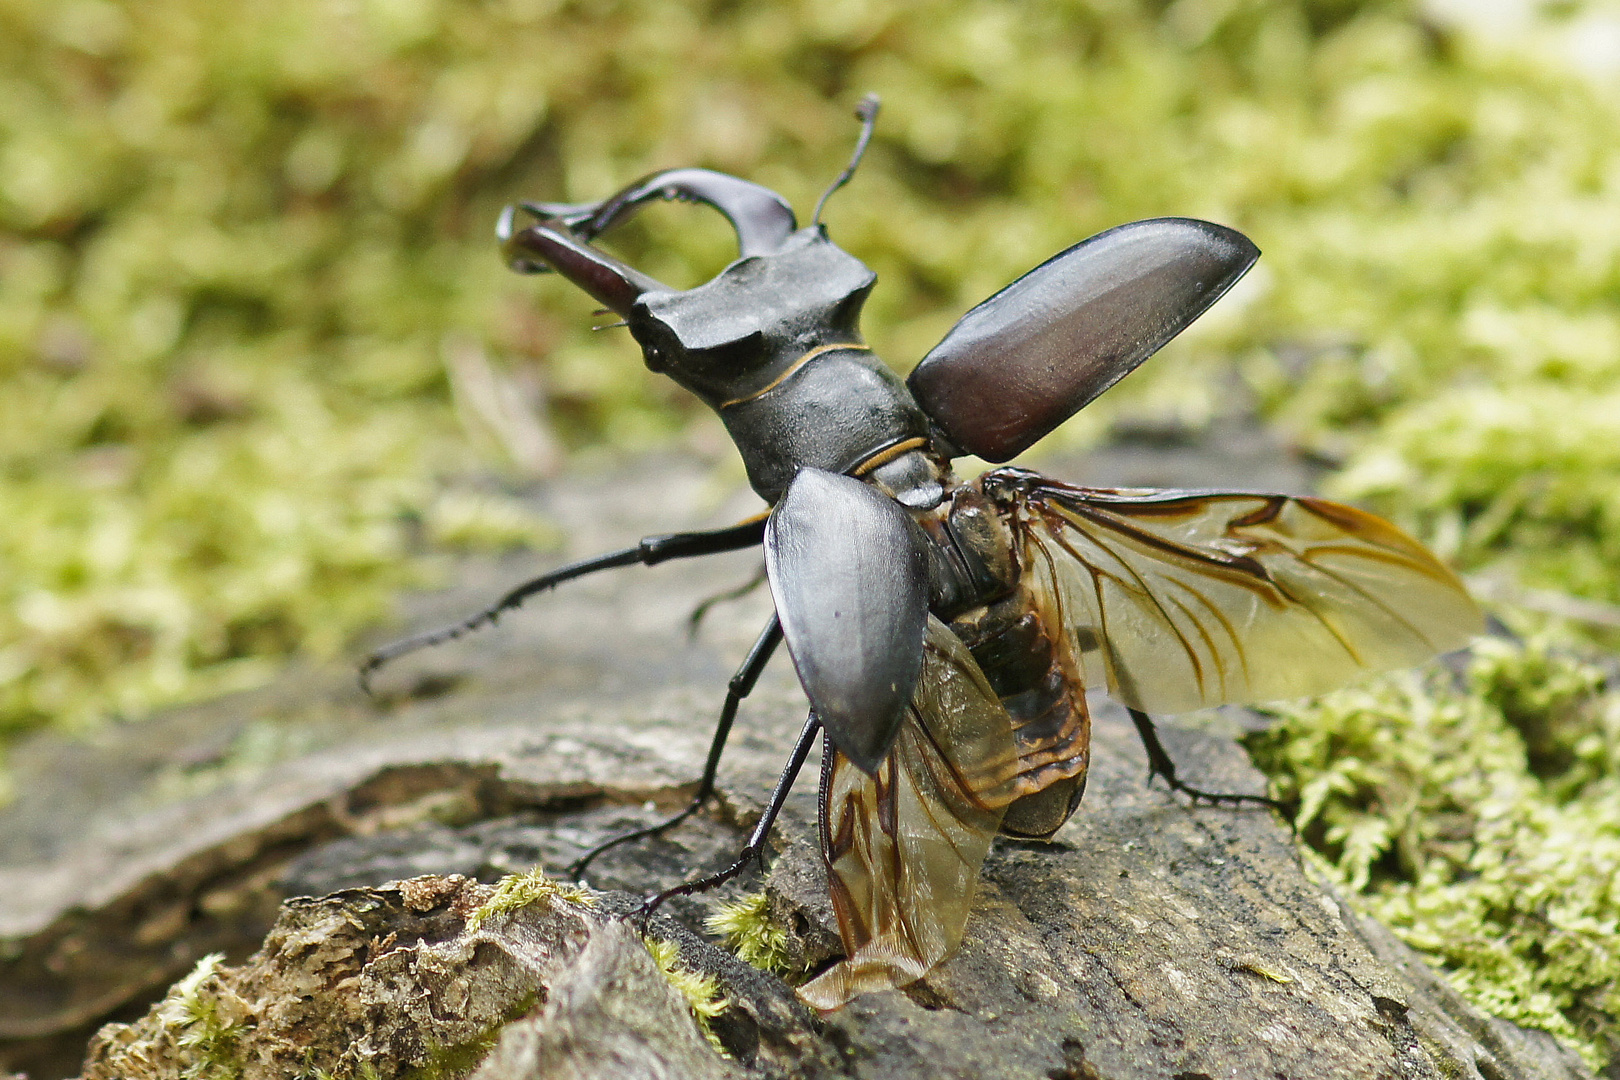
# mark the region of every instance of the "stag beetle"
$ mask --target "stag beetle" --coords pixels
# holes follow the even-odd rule
[[[975,881],[994,835],[1048,839],[1074,812],[1086,783],[1090,727],[1083,688],[1101,685],[1131,712],[1155,770],[1180,791],[1209,795],[1179,781],[1147,714],[1317,694],[1366,673],[1410,665],[1460,645],[1478,630],[1481,617],[1456,577],[1422,546],[1379,517],[1314,498],[1218,491],[1086,489],[1006,466],[964,483],[952,477],[951,460],[968,453],[999,464],[1021,453],[1144,361],[1226,293],[1260,254],[1242,233],[1205,221],[1167,217],[1117,226],[1061,252],[969,311],[903,382],[863,344],[858,318],[876,275],[830,240],[819,219],[827,198],[851,177],[872,135],[878,103],[866,99],[856,153],[801,230],[788,203],[760,184],[696,167],[659,172],[598,203],[508,206],[496,229],[506,261],[518,272],[556,271],[623,319],[651,370],[666,374],[710,404],[723,421],[769,514],[719,531],[664,535],[545,574],[460,624],[399,642],[370,656],[362,676],[402,653],[464,634],[558,583],[603,569],[762,546],[775,612],[731,682],[695,799],[664,824],[613,839],[574,864],[576,874],[605,847],[674,826],[711,797],[719,758],[738,707],[784,639],[810,704],[809,719],[741,859],[720,874],[652,897],[644,908],[737,875],[760,851],[786,794],[819,735],[825,739],[820,787],[820,840],[847,957],[799,991],[821,1009],[923,976],[960,942]],[[672,289],[597,248],[591,241],[655,199],[697,201],[719,210],[735,228],[741,255],[711,280],[687,291]]]

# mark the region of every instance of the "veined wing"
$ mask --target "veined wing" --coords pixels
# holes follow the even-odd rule
[[[1481,629],[1481,616],[1459,581],[1431,552],[1386,521],[1354,508],[1313,498],[1219,492],[1135,492],[1080,488],[1043,480],[1018,483],[1022,504],[1018,527],[1025,570],[1043,576],[1066,605],[1062,617],[1077,637],[1089,684],[1105,682],[1115,699],[1146,712],[1176,713],[1219,704],[1277,700],[1323,693],[1369,673],[1409,666],[1464,644]]]
[[[822,847],[847,958],[798,990],[802,999],[820,1010],[835,1009],[859,994],[903,985],[923,976],[959,945],[982,864],[1008,804],[1018,796],[1021,768],[1010,719],[965,646],[941,621],[928,617],[922,672],[895,741],[874,775],[865,774],[838,751],[822,783]]]

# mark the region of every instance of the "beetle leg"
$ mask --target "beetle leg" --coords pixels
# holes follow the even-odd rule
[[[579,881],[585,869],[596,857],[609,849],[628,842],[660,834],[678,824],[699,810],[714,793],[718,765],[741,701],[750,693],[782,638],[779,620],[773,615],[728,685],[728,690],[696,794],[686,808],[661,823],[627,832],[611,838],[591,849],[569,866],[566,876]]]
[[[1149,763],[1149,782],[1156,775],[1163,777],[1172,791],[1181,791],[1195,800],[1202,798],[1212,802],[1237,804],[1248,803],[1270,807],[1286,815],[1286,809],[1282,803],[1267,796],[1248,794],[1214,793],[1205,791],[1185,783],[1178,778],[1175,766],[1159,739],[1153,721],[1145,712],[1127,707],[1129,713],[1147,752]]]
[[[530,597],[562,583],[597,571],[637,564],[651,566],[671,559],[695,557],[741,549],[760,544],[766,522],[760,518],[719,530],[653,536],[642,539],[638,545],[569,564],[543,575],[513,589],[494,604],[472,616],[452,625],[406,638],[376,650],[361,665],[358,673],[361,687],[370,695],[370,678],[379,668],[401,656],[455,639],[484,626],[496,623],[501,615],[520,606]]]
[[[765,567],[762,563],[751,578],[742,584],[733,588],[708,597],[697,605],[688,616],[688,636],[692,639],[696,638],[701,624],[707,613],[716,604],[739,599],[748,595],[766,582],[767,578]]]
[[[765,809],[737,859],[725,869],[713,875],[666,890],[648,898],[632,916],[642,928],[661,905],[673,897],[689,895],[711,889],[741,874],[752,860],[762,859],[766,840],[822,727],[813,711],[809,716]]]

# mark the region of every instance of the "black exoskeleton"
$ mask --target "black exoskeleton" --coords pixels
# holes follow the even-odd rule
[[[1105,685],[1136,719],[1154,770],[1185,791],[1146,714],[1323,691],[1362,672],[1410,664],[1462,640],[1479,618],[1455,578],[1420,546],[1377,518],[1320,500],[1223,492],[1130,492],[1072,487],[1017,468],[996,469],[967,484],[953,478],[950,461],[964,453],[1003,463],[1033,444],[1176,336],[1245,273],[1260,253],[1241,233],[1209,222],[1169,217],[1121,225],[1065,250],[971,310],[902,382],[861,340],[859,313],[876,280],[872,270],[831,242],[819,219],[803,229],[776,193],[737,177],[690,167],[657,173],[596,204],[521,203],[503,213],[497,232],[513,270],[558,273],[624,319],[651,370],[671,376],[717,411],[742,456],[752,488],[772,507],[767,518],[712,532],[661,536],[536,578],[464,623],[389,646],[366,661],[363,678],[393,657],[488,623],[532,594],[593,571],[762,545],[776,611],[732,680],[696,798],[680,816],[586,853],[573,872],[611,844],[671,827],[707,800],[733,718],[778,644],[786,640],[811,712],[774,796],[739,861],[719,875],[653,897],[644,908],[736,875],[761,850],[776,813],[819,733],[825,733],[821,796],[823,853],[849,958],[801,991],[812,1003],[831,1008],[861,991],[918,978],[959,941],[978,867],[994,834],[1049,837],[1077,807],[1090,757],[1085,687]],[[741,256],[706,284],[674,290],[595,247],[593,239],[653,200],[701,201],[734,224]],[[867,99],[856,156],[827,194],[848,180],[871,136],[877,102]]]

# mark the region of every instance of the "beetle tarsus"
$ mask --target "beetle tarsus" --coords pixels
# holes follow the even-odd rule
[[[665,890],[650,897],[638,908],[635,917],[641,926],[645,925],[658,908],[671,898],[707,891],[738,876],[756,859],[763,870],[764,848],[771,829],[822,727],[813,711],[809,716],[765,809],[737,859],[718,873]]]
[[[1137,709],[1127,708],[1147,752],[1149,763],[1148,783],[1156,776],[1162,777],[1170,789],[1187,795],[1196,803],[1200,798],[1215,804],[1241,805],[1250,804],[1268,807],[1286,815],[1286,809],[1281,802],[1268,796],[1240,793],[1225,793],[1209,792],[1186,783],[1178,778],[1176,767],[1157,736],[1156,727],[1149,716]]]
[[[685,808],[666,820],[655,825],[629,831],[612,837],[589,850],[566,869],[566,877],[571,880],[583,882],[586,869],[600,855],[613,848],[635,841],[658,835],[676,826],[698,811],[712,794],[712,790],[700,794]]]
[[[782,637],[779,620],[773,615],[728,685],[727,699],[723,705],[696,794],[690,804],[677,814],[658,824],[630,831],[611,838],[586,852],[567,869],[569,878],[579,881],[590,863],[605,851],[629,842],[660,834],[674,827],[698,811],[714,794],[718,765],[741,701],[749,695]]]
[[[646,899],[635,913],[638,924],[643,927],[663,904],[674,897],[691,895],[712,889],[740,875],[756,858],[763,861],[763,850],[752,845],[743,849],[735,861],[723,870],[715,874],[665,890]]]

